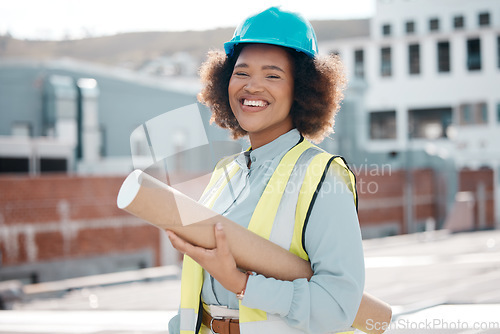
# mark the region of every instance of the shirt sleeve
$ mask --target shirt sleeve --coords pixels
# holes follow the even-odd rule
[[[172,318],[171,319],[168,324],[168,333],[171,334],[180,334],[180,314],[178,313]]]
[[[281,316],[291,326],[308,333],[322,333],[343,330],[351,326],[357,313],[364,289],[364,260],[362,242],[357,213],[352,194],[334,168],[330,168],[317,196],[309,218],[305,233],[305,247],[309,257],[314,274],[310,280],[300,279],[291,282],[278,280],[260,275],[251,276],[248,281],[243,305]]]

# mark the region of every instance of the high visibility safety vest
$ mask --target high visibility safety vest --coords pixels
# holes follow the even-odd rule
[[[355,185],[355,176],[349,169],[342,157],[332,155],[303,139],[285,154],[270,179],[252,215],[248,229],[286,249],[305,260],[310,260],[304,248],[304,233],[312,205],[329,168],[335,168],[353,194],[357,208],[357,197]],[[201,299],[201,291],[203,283],[203,268],[188,256],[184,255],[181,284],[180,334],[193,334],[199,332],[201,325],[202,304]],[[246,307],[239,301],[239,310],[240,332],[244,334],[255,333],[300,333],[302,332],[289,326],[278,316],[267,313],[261,310]],[[215,201],[229,181],[237,172],[239,168],[235,161],[235,155],[219,161],[213,173],[211,179],[202,196],[200,202],[209,208],[213,207]],[[353,333],[353,328],[336,333]],[[292,220],[296,224],[289,224]],[[295,211],[289,209],[295,207]]]

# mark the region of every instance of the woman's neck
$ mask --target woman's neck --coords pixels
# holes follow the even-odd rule
[[[256,132],[248,134],[252,150],[256,149],[269,143],[273,141],[282,135],[288,132],[294,128],[291,123],[288,127],[284,128],[282,127],[274,129],[269,129],[264,133]]]

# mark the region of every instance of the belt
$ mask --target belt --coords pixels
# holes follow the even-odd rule
[[[202,319],[202,323],[211,330],[212,333],[223,334],[240,334],[239,325],[239,319],[228,319],[213,317],[203,308]]]

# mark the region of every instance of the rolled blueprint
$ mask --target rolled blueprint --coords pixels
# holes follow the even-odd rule
[[[162,229],[174,231],[178,235],[193,244],[206,248],[215,248],[214,225],[218,222],[222,222],[228,243],[238,267],[244,270],[251,270],[269,277],[273,277],[283,280],[292,280],[298,278],[308,278],[313,274],[308,262],[303,260],[294,262],[296,256],[279,246],[265,239],[207,208],[182,193],[145,173],[137,170],[128,175],[119,192],[117,200],[118,207]]]
[[[218,221],[223,224],[229,246],[239,268],[256,272],[265,276],[290,281],[300,278],[310,279],[313,273],[309,262],[302,259],[279,246],[261,237],[198,203],[189,197],[162,182],[139,170],[135,170],[124,181],[118,194],[117,201],[118,207],[140,218],[161,229],[174,231],[178,235],[193,244],[209,249],[215,247],[214,226]],[[390,306],[384,302],[365,292],[353,325],[356,328],[366,333],[374,334],[383,333],[391,321],[392,313]]]

